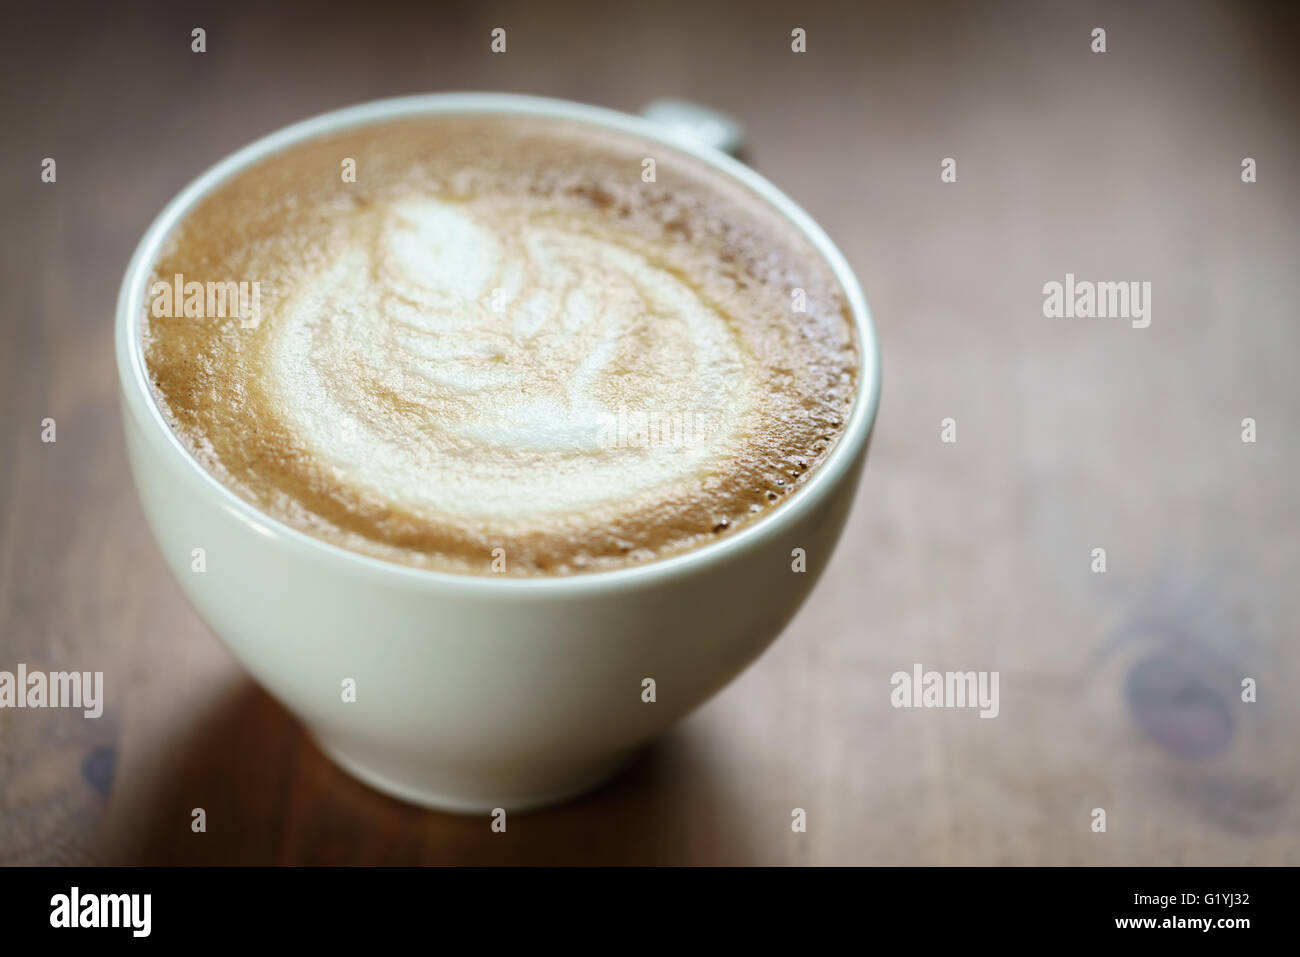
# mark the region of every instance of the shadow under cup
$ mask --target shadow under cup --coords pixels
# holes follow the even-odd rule
[[[746,165],[648,120],[590,106],[516,95],[446,93],[365,104],[308,120],[261,139],[204,173],[173,200],[146,232],[128,268],[117,304],[115,343],[128,456],[144,513],[167,565],[200,616],[267,691],[297,716],[334,761],[376,788],[414,803],[455,811],[520,810],[554,802],[598,784],[650,741],[733,679],[773,641],[804,601],[830,558],[856,491],[879,398],[880,372],[875,336],[861,289],[841,254],[808,215]],[[172,228],[215,186],[274,151],[328,132],[398,118],[450,112],[532,115],[582,121],[656,140],[697,157],[747,185],[794,223],[832,267],[855,317],[861,365],[853,411],[829,457],[789,500],[747,528],[683,554],[613,571],[555,578],[495,578],[448,574],[394,564],[330,545],[274,520],[228,490],[189,454],[154,404],[141,348],[138,322],[151,265]],[[192,549],[205,548],[206,572],[192,571]],[[795,548],[806,555],[806,573],[791,568]],[[646,678],[655,680],[655,702],[641,700]]]

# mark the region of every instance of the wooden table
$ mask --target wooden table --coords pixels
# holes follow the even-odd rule
[[[23,4],[0,37],[4,295],[0,429],[0,668],[104,670],[109,703],[96,721],[63,711],[0,710],[0,862],[1033,864],[1300,863],[1300,587],[1300,423],[1296,13],[1203,4],[823,7],[592,4],[380,8],[353,4],[218,8],[211,14]],[[290,716],[258,689],[186,605],[145,530],[124,460],[111,341],[113,305],[129,252],[163,203],[203,168],[257,136],[311,113],[392,94],[445,89],[522,90],[634,110],[665,95],[715,104],[747,125],[753,163],[820,220],[858,270],[874,310],[884,353],[885,393],[859,501],[831,569],[787,633],[754,667],[600,792],[555,810],[513,817],[504,836],[486,821],[418,811],[368,790],[328,763]],[[919,663],[927,669],[1000,672],[1000,714],[892,708],[890,675]],[[1065,277],[1152,283],[1152,323],[1044,318],[1042,286]],[[489,53],[489,31],[507,28],[507,54]],[[807,29],[807,54],[789,51],[793,27]],[[1257,159],[1258,183],[1241,182],[1242,157]],[[1107,29],[1107,53],[1090,52],[1092,28]],[[792,808],[807,809],[808,833],[791,832]],[[207,810],[207,834],[190,832],[193,807]],[[1242,678],[1258,679],[1258,701],[1240,701]],[[207,53],[190,52],[194,26],[207,29]],[[57,182],[39,180],[45,156],[57,159]],[[957,160],[957,182],[940,182],[943,158]],[[57,420],[57,442],[40,442],[43,418]],[[1257,420],[1258,441],[1240,441],[1244,417]],[[1091,830],[1093,808],[1107,810],[1106,833]],[[940,441],[945,417],[956,420],[957,442]],[[1090,570],[1096,547],[1107,549],[1106,573]]]

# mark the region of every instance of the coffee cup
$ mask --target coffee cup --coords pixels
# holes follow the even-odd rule
[[[841,254],[809,216],[756,172],[701,141],[648,119],[575,103],[507,94],[433,94],[364,104],[298,123],[253,143],[210,169],[183,190],[150,226],[128,266],[118,301],[115,340],[127,450],[144,515],[168,566],[199,615],[264,689],[300,720],[320,747],[346,770],[385,793],[428,807],[467,813],[534,808],[565,799],[607,779],[648,743],[732,680],[772,642],[805,600],[830,559],[855,495],[878,402],[881,375],[875,337],[862,289]],[[640,565],[587,574],[520,578],[466,575],[409,566],[339,547],[270,517],[220,483],[179,440],[153,398],[138,326],[151,269],[172,229],[219,185],[271,154],[321,135],[379,122],[447,113],[542,116],[568,119],[653,140],[687,153],[754,191],[804,234],[840,283],[855,325],[860,365],[852,411],[834,448],[801,489],[762,520],[692,550]]]

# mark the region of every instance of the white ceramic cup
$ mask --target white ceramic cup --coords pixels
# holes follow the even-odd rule
[[[808,215],[754,171],[711,147],[644,118],[562,101],[506,94],[434,94],[369,103],[312,118],[265,137],[217,164],[180,192],[149,228],[128,266],[118,301],[115,339],[127,449],[143,510],[167,564],[199,614],[266,690],[303,721],[320,746],[345,769],[382,791],[425,806],[463,812],[527,809],[561,800],[601,782],[650,741],[733,679],[772,642],[803,602],[832,555],[854,496],[878,402],[880,375],[876,340],[860,285],[840,253]],[[444,113],[528,114],[572,119],[666,143],[728,173],[777,208],[805,233],[839,278],[856,321],[861,360],[857,399],[837,446],[801,489],[767,517],[693,551],[643,565],[576,576],[533,579],[446,574],[390,563],[330,545],[272,519],[224,487],[192,457],[170,429],[152,398],[138,331],[149,273],[163,241],[182,218],[217,185],[277,150],[314,136],[394,118]],[[195,547],[206,552],[206,572],[191,570]],[[655,679],[656,701],[641,700],[645,678]],[[795,548],[805,550],[807,572],[793,571]],[[344,701],[344,680],[355,680],[355,702]]]

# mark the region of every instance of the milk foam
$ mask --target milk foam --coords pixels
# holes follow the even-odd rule
[[[281,416],[336,480],[422,515],[528,523],[530,517],[575,511],[702,479],[733,454],[754,413],[745,356],[732,325],[685,283],[638,252],[586,234],[557,217],[526,216],[422,197],[367,212],[375,221],[316,275],[308,276],[281,308],[267,367]],[[608,447],[608,423],[628,410],[693,417],[711,426],[690,443]]]
[[[471,574],[551,575],[616,568],[697,548],[780,507],[829,454],[854,401],[858,354],[843,293],[823,258],[788,220],[734,179],[664,145],[584,124],[537,117],[447,116],[414,118],[326,135],[280,151],[225,182],[182,220],[155,265],[151,280],[260,281],[262,321],[250,329],[233,320],[141,316],[145,360],[159,407],[189,451],[228,488],[270,516],[333,544],[391,561]],[[357,160],[356,182],[339,180],[342,157]],[[657,183],[641,181],[642,159],[657,158]]]

